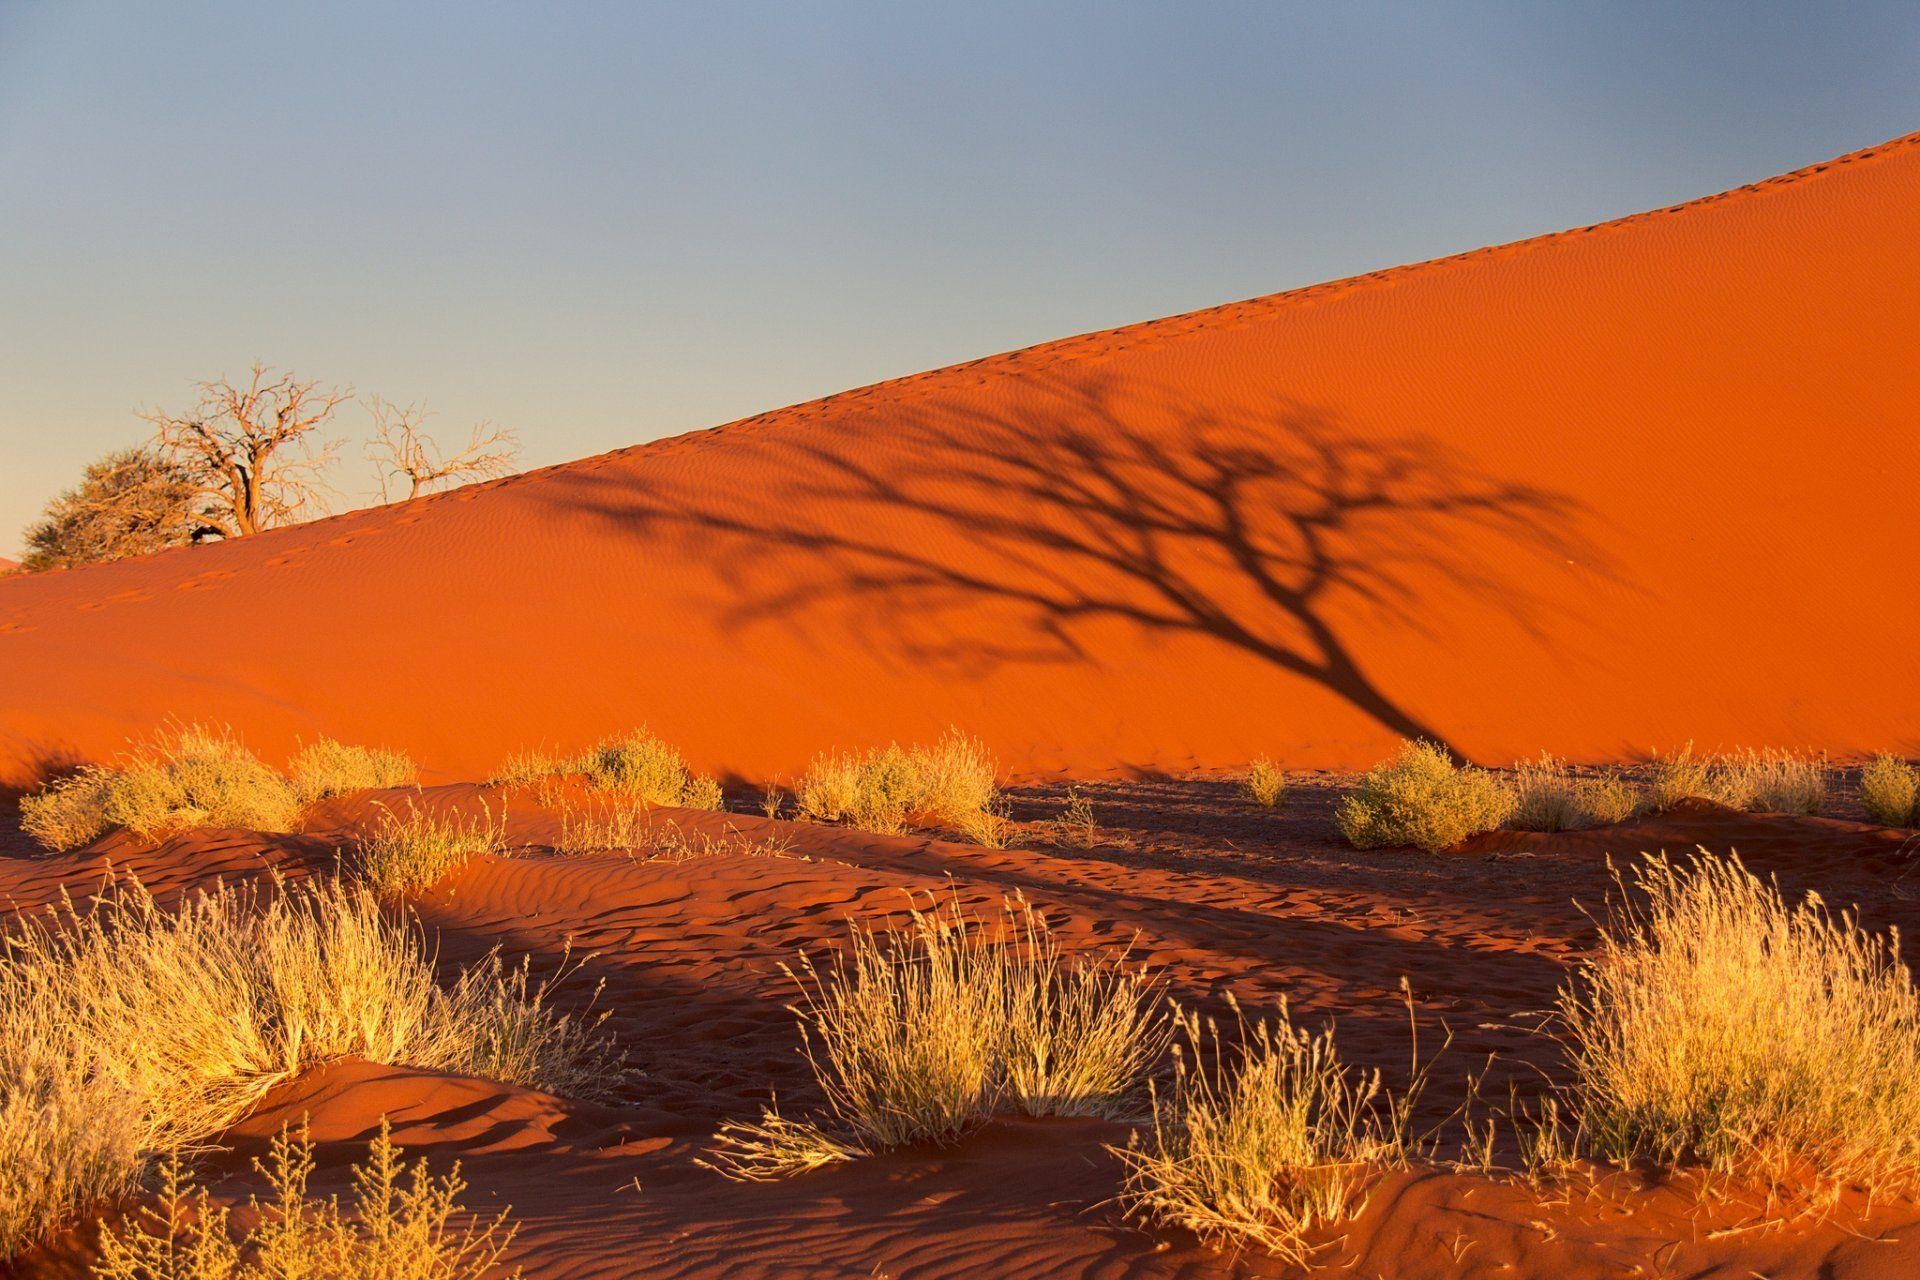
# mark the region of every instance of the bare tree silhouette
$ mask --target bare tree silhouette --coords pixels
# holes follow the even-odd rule
[[[977,676],[1005,663],[1085,659],[1084,628],[1115,619],[1151,631],[1202,634],[1320,685],[1395,733],[1452,744],[1374,680],[1338,625],[1332,603],[1372,607],[1396,624],[1431,632],[1442,624],[1425,607],[1439,585],[1493,597],[1525,626],[1536,601],[1508,562],[1483,557],[1489,539],[1529,555],[1596,565],[1597,553],[1573,532],[1578,505],[1564,495],[1475,473],[1436,440],[1351,431],[1332,412],[1280,399],[1257,411],[1216,409],[1084,374],[1035,382],[1017,412],[931,399],[855,433],[816,427],[754,432],[724,445],[742,464],[737,474],[771,481],[755,493],[697,483],[697,475],[641,486],[581,477],[593,491],[578,498],[623,525],[672,534],[678,555],[715,565],[733,624],[803,627],[817,609],[852,609],[872,641],[912,661]],[[1010,611],[1015,625],[980,626],[981,610]]]

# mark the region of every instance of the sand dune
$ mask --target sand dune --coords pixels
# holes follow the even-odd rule
[[[1343,1054],[1404,1084],[1410,1053],[1404,974],[1432,1068],[1419,1123],[1445,1122],[1477,1076],[1497,1100],[1510,1082],[1530,1095],[1567,1069],[1538,1015],[1595,936],[1583,909],[1609,892],[1609,853],[1650,847],[1738,849],[1755,871],[1836,902],[1862,902],[1869,927],[1920,928],[1920,907],[1884,888],[1912,865],[1904,834],[1840,820],[1737,814],[1700,801],[1623,826],[1563,835],[1486,835],[1451,857],[1382,850],[1358,858],[1333,835],[1334,788],[1306,788],[1283,817],[1237,804],[1227,786],[1194,783],[1094,785],[1109,843],[1093,850],[999,850],[729,815],[660,811],[660,822],[788,840],[786,857],[725,854],[680,862],[612,853],[564,858],[537,848],[480,858],[414,902],[449,972],[498,945],[550,975],[569,953],[580,967],[558,987],[564,1005],[601,1008],[637,1070],[610,1105],[591,1105],[505,1084],[348,1059],[283,1083],[199,1162],[219,1195],[234,1202],[262,1188],[249,1163],[286,1124],[305,1124],[319,1148],[318,1192],[335,1193],[385,1116],[399,1142],[443,1169],[460,1159],[479,1209],[510,1207],[521,1226],[512,1254],[530,1278],[715,1277],[1281,1277],[1300,1273],[1257,1251],[1236,1255],[1128,1227],[1111,1204],[1122,1170],[1103,1145],[1124,1143],[1131,1124],[1095,1119],[996,1119],[951,1148],[911,1148],[769,1185],[731,1183],[698,1164],[720,1122],[752,1112],[773,1093],[797,1109],[819,1105],[786,1003],[795,990],[780,964],[843,942],[850,918],[874,927],[939,893],[983,913],[1017,890],[1055,921],[1062,944],[1077,954],[1128,947],[1184,1000],[1225,1018],[1227,992],[1259,1012],[1286,1000],[1315,1026],[1334,1018]],[[1384,1178],[1358,1220],[1319,1233],[1315,1275],[1579,1277],[1698,1274],[1851,1279],[1913,1274],[1915,1206],[1899,1197],[1755,1228],[1756,1203],[1723,1186],[1707,1197],[1684,1175],[1658,1187],[1629,1176],[1573,1190],[1422,1165]],[[328,865],[330,843],[370,819],[381,796],[335,801],[303,836],[200,831],[148,846],[116,834],[82,854],[0,862],[0,897],[18,910],[94,889],[107,865],[139,874],[163,893]],[[18,1260],[9,1275],[62,1280],[84,1275],[90,1228],[79,1227]],[[523,791],[513,798],[514,841],[550,841],[559,819]],[[436,805],[501,797],[465,786],[434,789]],[[1015,807],[1038,815],[1050,806],[1028,794]],[[1445,1025],[1453,1044],[1434,1057]]]
[[[1593,759],[1676,745],[1815,745],[1841,752],[1920,747],[1913,549],[1919,542],[1920,134],[1764,183],[1657,213],[993,357],[484,486],[221,545],[0,585],[0,779],[21,782],[50,763],[105,755],[166,716],[228,720],[272,757],[318,732],[406,747],[445,776],[476,777],[523,744],[569,745],[642,721],[684,748],[697,767],[752,777],[791,772],[821,746],[924,737],[953,722],[982,735],[1016,770],[1091,773],[1233,765],[1260,751],[1316,767],[1367,763],[1403,734],[1429,733],[1487,761],[1552,750]]]

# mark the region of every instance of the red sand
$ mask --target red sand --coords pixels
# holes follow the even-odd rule
[[[1129,1125],[1092,1120],[997,1120],[950,1150],[907,1150],[769,1185],[733,1185],[695,1163],[722,1120],[751,1115],[773,1090],[791,1114],[819,1105],[799,1052],[782,962],[844,940],[849,916],[876,925],[933,892],[986,912],[1016,889],[1046,913],[1069,950],[1126,947],[1164,975],[1175,998],[1224,1015],[1225,991],[1260,1013],[1287,997],[1308,1026],[1334,1018],[1343,1056],[1404,1080],[1410,1047],[1398,983],[1409,975],[1432,1078],[1418,1120],[1437,1124],[1465,1097],[1468,1077],[1500,1055],[1485,1096],[1504,1103],[1508,1078],[1528,1092],[1567,1071],[1538,1017],[1594,932],[1574,900],[1597,905],[1608,891],[1608,851],[1737,847],[1755,871],[1838,904],[1863,902],[1868,927],[1920,929],[1920,902],[1887,888],[1912,871],[1914,850],[1900,834],[1845,821],[1738,815],[1700,803],[1627,826],[1560,836],[1499,834],[1449,856],[1346,850],[1332,834],[1333,788],[1302,787],[1283,816],[1252,810],[1218,783],[1097,784],[1090,790],[1109,842],[1091,851],[991,851],[920,838],[887,838],[750,817],[662,813],[662,821],[789,837],[792,856],[647,861],[623,855],[485,857],[418,900],[450,968],[499,945],[549,974],[568,946],[585,967],[559,988],[564,1006],[596,1002],[640,1071],[611,1106],[590,1106],[497,1083],[345,1061],[286,1083],[205,1162],[221,1196],[239,1201],[262,1188],[247,1164],[284,1125],[308,1119],[323,1164],[316,1191],[335,1192],[385,1115],[408,1151],[463,1166],[475,1208],[511,1206],[522,1227],[512,1255],[532,1280],[783,1280],[787,1277],[1222,1279],[1286,1274],[1262,1255],[1233,1257],[1129,1228],[1108,1204],[1120,1175],[1104,1145],[1125,1142]],[[1698,1203],[1690,1182],[1547,1186],[1427,1168],[1388,1177],[1357,1222],[1325,1235],[1315,1261],[1330,1275],[1369,1280],[1448,1275],[1533,1280],[1764,1274],[1774,1280],[1871,1280],[1920,1272],[1920,1210],[1900,1201],[1757,1230],[1739,1200]],[[194,832],[151,847],[116,834],[87,853],[32,861],[0,858],[0,900],[19,908],[90,889],[108,861],[173,895],[187,886],[331,865],[329,842],[374,815],[375,796],[332,803],[306,836]],[[21,1259],[12,1276],[68,1280],[84,1275],[85,1228]],[[515,839],[550,840],[557,823],[522,791],[511,798]],[[474,787],[449,787],[434,802],[477,807]],[[1053,807],[1030,794],[1017,801],[1018,816],[1044,817]],[[1453,1046],[1433,1059],[1444,1022]]]
[[[1540,751],[1607,759],[1685,743],[1920,750],[1920,594],[1913,590],[1920,468],[1920,134],[1672,210],[989,358],[493,484],[216,546],[0,585],[0,781],[21,782],[47,764],[108,754],[167,716],[230,721],[271,756],[316,733],[407,747],[447,777],[478,777],[518,746],[568,746],[644,721],[707,768],[752,777],[792,772],[820,747],[927,737],[951,722],[983,735],[1013,770],[1089,773],[1236,765],[1258,752],[1321,767],[1370,763],[1401,734],[1428,731],[1489,762]]]

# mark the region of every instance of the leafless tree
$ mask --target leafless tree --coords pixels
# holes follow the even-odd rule
[[[338,407],[352,396],[351,389],[318,390],[318,384],[255,365],[246,384],[236,385],[223,378],[196,384],[200,400],[180,416],[157,411],[142,415],[155,426],[154,446],[161,456],[185,469],[193,478],[206,505],[205,531],[236,538],[324,513],[329,491],[321,475],[340,443],[317,439]]]
[[[194,505],[199,489],[193,478],[182,468],[143,448],[117,451],[87,466],[81,483],[52,500],[26,534],[27,551],[20,568],[29,572],[107,561],[150,552],[189,542],[200,522]]]
[[[401,407],[375,395],[365,404],[374,424],[374,439],[368,443],[367,457],[376,464],[382,502],[410,499],[439,487],[508,475],[520,447],[515,433],[484,421],[473,428],[464,447],[447,455],[424,429],[429,413],[422,404]]]

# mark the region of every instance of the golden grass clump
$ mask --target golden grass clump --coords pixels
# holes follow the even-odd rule
[[[23,828],[46,847],[59,851],[87,843],[118,825],[145,837],[211,825],[269,832],[291,830],[299,808],[293,788],[226,731],[191,725],[136,751],[120,766],[91,766],[21,801]]]
[[[644,728],[602,741],[569,764],[569,771],[584,774],[592,787],[658,805],[714,809],[721,807],[720,786],[712,779],[694,777],[677,750]]]
[[[158,1203],[102,1235],[95,1280],[479,1280],[495,1273],[515,1233],[505,1210],[490,1220],[474,1221],[461,1202],[466,1186],[456,1165],[446,1177],[433,1177],[424,1159],[408,1167],[384,1120],[364,1162],[354,1166],[352,1204],[310,1196],[308,1186],[315,1165],[311,1142],[283,1133],[254,1167],[269,1182],[270,1198],[250,1200],[247,1229],[236,1232],[230,1210],[197,1186],[177,1153],[163,1162]]]
[[[1656,856],[1635,867],[1603,928],[1598,949],[1581,977],[1562,991],[1558,1007],[1572,1048],[1584,1131],[1600,1155],[1619,1161],[1699,1162],[1718,1172],[1775,1178],[1796,1168],[1872,1190],[1913,1190],[1920,1174],[1920,993],[1898,955],[1897,938],[1868,935],[1850,914],[1834,915],[1814,894],[1790,907],[1776,886],[1760,881],[1736,858],[1714,858],[1703,852],[1682,866]]]
[[[1311,1036],[1293,1025],[1283,1004],[1277,1019],[1248,1026],[1242,1018],[1232,1050],[1214,1023],[1187,1012],[1178,1019],[1182,1051],[1170,1091],[1154,1098],[1151,1133],[1113,1151],[1129,1169],[1119,1200],[1130,1218],[1155,1226],[1187,1229],[1211,1244],[1260,1247],[1305,1266],[1309,1256],[1304,1236],[1316,1225],[1349,1217],[1360,1209],[1371,1172],[1406,1162],[1406,1109],[1383,1106],[1379,1074],[1356,1071],[1340,1062],[1330,1030]]]
[[[1239,787],[1240,793],[1244,798],[1261,807],[1276,808],[1283,804],[1288,793],[1289,785],[1284,772],[1276,762],[1264,757],[1252,762]]]
[[[332,882],[252,893],[228,888],[189,895],[174,909],[162,909],[137,883],[110,887],[85,910],[71,903],[19,919],[0,941],[0,1143],[0,1167],[16,1185],[0,1211],[0,1238],[18,1247],[44,1234],[82,1203],[118,1195],[138,1179],[150,1154],[200,1143],[242,1118],[275,1085],[313,1066],[345,1057],[486,1076],[539,1088],[608,1089],[619,1064],[591,1022],[550,1008],[547,989],[494,959],[463,974],[450,990],[436,984],[433,958],[416,929],[385,917],[370,892]]]
[[[493,785],[507,787],[530,786],[568,773],[572,766],[572,760],[541,749],[527,749],[516,752],[503,761],[487,781]]]
[[[770,1107],[757,1121],[724,1125],[709,1165],[733,1179],[766,1180],[908,1144],[952,1142],[1004,1101],[1030,1114],[1109,1114],[1138,1084],[1167,1041],[1167,1025],[1157,981],[1117,956],[1067,961],[1038,913],[1017,898],[1006,903],[1003,931],[993,939],[955,905],[913,914],[907,929],[883,936],[856,927],[849,949],[822,968],[803,955],[796,977],[804,994],[794,1010],[801,1022],[806,1055],[827,1102],[818,1119],[789,1120]]]
[[[1674,755],[1655,759],[1651,789],[1653,808],[1664,809],[1687,798],[1705,799],[1737,809],[1815,815],[1824,807],[1829,771],[1825,758],[1775,750],[1737,752],[1732,754],[1695,756],[1690,745]]]
[[[397,895],[428,888],[467,863],[475,855],[501,851],[505,846],[505,814],[496,821],[490,809],[466,818],[420,810],[410,803],[404,817],[385,807],[370,833],[356,840],[352,862],[355,872],[380,894]]]
[[[934,744],[903,749],[896,744],[863,753],[829,753],[818,756],[797,784],[795,798],[801,816],[819,822],[843,821],[854,827],[883,834],[897,834],[915,826],[951,830],[992,846],[1003,843],[1007,822],[997,803],[997,765],[983,742],[951,729]]]
[[[1395,757],[1372,768],[1343,802],[1335,815],[1341,832],[1357,848],[1410,845],[1431,852],[1448,848],[1472,834],[1497,828],[1512,814],[1515,794],[1495,775],[1472,766],[1455,766],[1445,749],[1428,741],[1407,741]]]
[[[1563,762],[1544,752],[1538,760],[1515,763],[1511,780],[1516,803],[1508,824],[1519,830],[1551,832],[1606,825],[1626,820],[1638,811],[1641,796],[1631,782],[1613,772],[1590,777],[1579,777]]]
[[[322,738],[298,751],[290,760],[288,770],[297,797],[304,804],[353,792],[409,786],[417,782],[419,766],[409,757],[400,751],[347,744],[330,738]]]
[[[1871,820],[1886,826],[1901,827],[1920,825],[1920,770],[1899,757],[1881,753],[1863,769],[1859,784],[1859,799]]]

